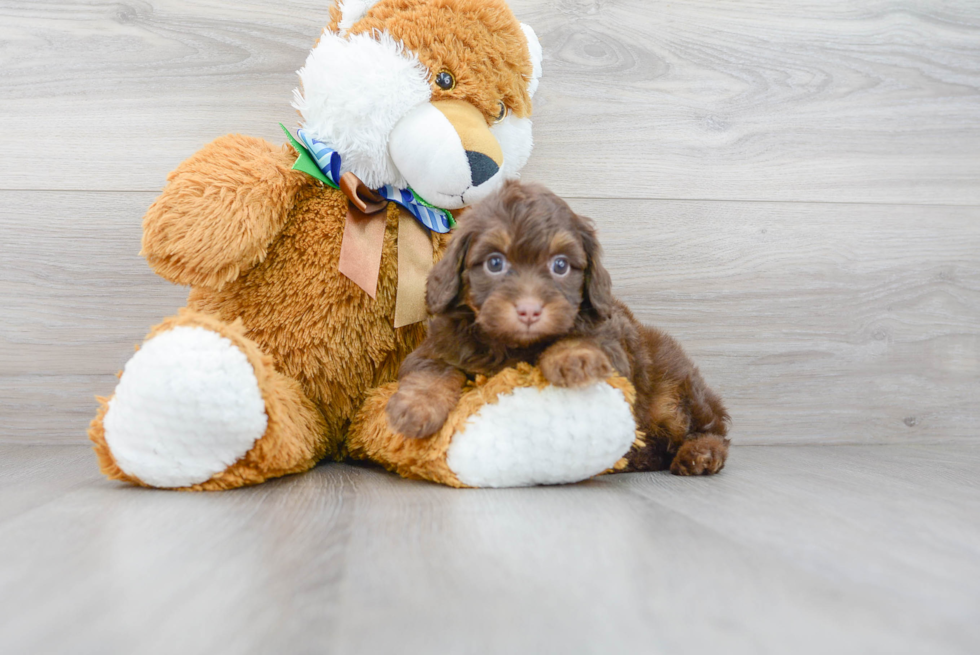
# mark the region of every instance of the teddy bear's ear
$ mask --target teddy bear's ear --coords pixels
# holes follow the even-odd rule
[[[358,21],[365,16],[369,9],[380,0],[339,0],[338,7],[341,13],[341,17],[338,24],[338,30],[341,35],[346,35],[347,31]]]
[[[528,83],[528,94],[533,97],[537,89],[542,72],[542,62],[543,54],[541,46],[533,29],[527,25],[521,22],[521,27],[527,40],[533,69],[531,80]]]

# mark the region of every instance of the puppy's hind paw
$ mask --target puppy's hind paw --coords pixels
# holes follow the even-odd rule
[[[719,472],[724,466],[727,458],[729,444],[727,439],[716,435],[705,435],[684,442],[679,449],[671,465],[670,470],[672,474],[680,476],[712,475]]]

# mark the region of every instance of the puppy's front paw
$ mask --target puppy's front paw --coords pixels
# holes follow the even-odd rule
[[[670,469],[672,474],[682,476],[711,475],[720,471],[724,466],[728,452],[728,440],[715,435],[706,435],[684,442],[680,447],[671,465]]]
[[[422,438],[430,436],[438,431],[446,421],[449,411],[438,403],[420,393],[409,390],[399,390],[389,399],[386,410],[389,424],[393,431],[406,437],[413,438]]]
[[[546,379],[554,385],[562,387],[584,387],[606,378],[613,374],[613,368],[606,354],[595,346],[584,344],[567,345],[558,343],[542,355],[539,365]]]

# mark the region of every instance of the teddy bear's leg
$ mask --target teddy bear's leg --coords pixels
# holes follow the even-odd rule
[[[219,490],[259,483],[267,479],[309,469],[327,454],[330,448],[322,415],[304,394],[298,382],[275,371],[272,359],[247,337],[240,321],[229,325],[212,316],[185,309],[156,327],[126,366],[113,397],[104,400],[89,430],[104,475],[144,486],[201,490]]]

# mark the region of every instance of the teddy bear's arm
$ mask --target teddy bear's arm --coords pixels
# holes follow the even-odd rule
[[[281,148],[258,138],[240,135],[228,135],[213,141],[177,167],[168,177],[168,184],[146,213],[143,223],[142,253],[157,274],[175,283],[219,289],[246,272],[265,258],[269,245],[282,229],[293,206],[297,191],[310,183],[311,178],[291,168],[297,154],[287,147]]]

